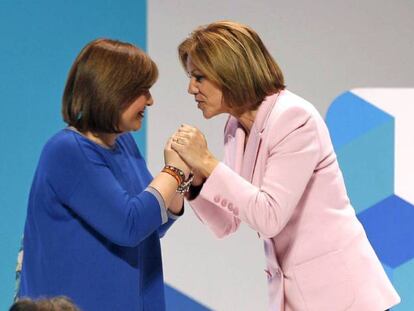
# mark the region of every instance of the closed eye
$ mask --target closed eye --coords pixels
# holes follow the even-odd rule
[[[195,75],[197,74],[193,75],[196,81],[198,82],[202,82],[205,77],[202,75]]]

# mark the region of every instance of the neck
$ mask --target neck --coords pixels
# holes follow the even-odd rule
[[[112,133],[97,133],[89,131],[81,132],[79,131],[75,128],[71,126],[70,128],[75,131],[86,137],[92,141],[105,148],[106,148],[110,149],[114,147],[116,138],[117,138],[118,134]]]
[[[244,129],[247,135],[249,135],[251,129],[254,123],[257,112],[257,110],[253,111],[248,111],[244,113],[238,117],[237,118],[240,123]]]
[[[84,133],[85,136],[96,143],[106,148],[110,149],[114,147],[116,138],[117,138],[118,134],[112,133],[95,133],[88,131]]]

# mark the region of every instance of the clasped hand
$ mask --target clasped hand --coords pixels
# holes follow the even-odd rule
[[[164,149],[164,159],[165,165],[170,165],[175,167],[183,171],[185,175],[186,179],[187,179],[190,174],[191,170],[190,168],[185,162],[179,155],[178,153],[171,148],[172,138],[170,138],[167,142]]]
[[[202,178],[204,179],[208,177],[219,162],[209,150],[207,144],[205,137],[201,131],[194,127],[183,123],[178,129],[171,138],[171,148],[180,156],[196,175],[197,179]]]

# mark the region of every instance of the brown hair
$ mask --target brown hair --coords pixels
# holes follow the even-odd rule
[[[230,107],[238,114],[251,110],[256,110],[266,96],[276,93],[285,88],[283,75],[281,70],[264,45],[257,33],[248,26],[229,21],[219,21],[198,28],[178,46],[179,57],[182,65],[186,69],[188,57],[191,57],[192,64],[205,75],[212,82],[219,86],[222,90],[225,104]]]
[[[138,97],[148,91],[158,78],[158,70],[155,64],[147,54],[132,44],[108,39],[97,39],[87,44],[81,51],[74,62],[70,70],[63,95],[62,106],[62,113],[64,121],[69,125],[74,127],[80,131],[91,131],[111,133],[119,133],[119,126],[120,113],[126,108]]]
[[[45,298],[37,300],[33,300],[25,298],[17,301],[10,307],[9,311],[81,311],[72,301],[72,300],[67,297],[63,296],[58,296],[49,299]]]

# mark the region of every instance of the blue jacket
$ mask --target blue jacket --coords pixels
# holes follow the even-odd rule
[[[70,129],[63,129],[47,142],[42,152],[32,185],[29,200],[24,236],[24,255],[19,296],[35,298],[62,295],[69,296],[83,311],[146,310],[165,310],[161,249],[159,239],[173,223],[175,217],[167,213],[160,196],[153,188],[147,188],[152,178],[132,136],[128,133],[118,136],[114,149],[106,149]]]

